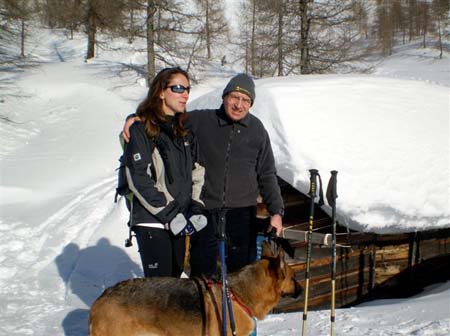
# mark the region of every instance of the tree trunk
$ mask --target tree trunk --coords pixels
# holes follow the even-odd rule
[[[252,24],[251,45],[250,55],[251,61],[251,71],[254,76],[256,73],[256,43],[255,39],[256,39],[255,35],[256,29],[256,0],[253,0],[252,19]]]
[[[95,56],[95,49],[96,29],[97,29],[96,14],[91,2],[89,2],[88,17],[88,41],[87,54],[86,59],[94,58]]]
[[[23,19],[21,19],[21,57],[25,58],[25,20]]]
[[[300,74],[306,74],[310,73],[309,64],[310,60],[309,59],[309,48],[308,44],[310,24],[310,20],[308,17],[308,4],[309,0],[300,0],[299,4],[300,6],[300,22],[301,20],[300,29],[301,29],[300,34]]]
[[[157,45],[161,45],[161,30],[162,30],[161,26],[162,16],[161,9],[157,10],[157,18],[155,36],[156,43]]]
[[[283,21],[284,11],[283,4],[281,3],[279,4],[278,13],[278,39],[277,44],[278,42],[277,48],[278,46],[278,76],[283,76],[283,39],[282,41],[283,33]]]
[[[442,59],[443,53],[442,39],[441,26],[441,20],[438,16],[437,23],[438,21],[438,41],[440,52],[439,58]]]
[[[207,57],[210,61],[212,57],[211,48],[211,33],[210,28],[209,5],[209,0],[206,0],[205,3],[206,9],[205,7],[206,15],[206,21],[205,25],[206,35]]]
[[[132,7],[130,10],[130,29],[128,43],[131,44],[133,43],[135,36],[134,18],[134,10]]]
[[[154,47],[155,43],[154,20],[154,16],[156,12],[156,6],[154,0],[148,0],[147,5],[147,71],[148,69],[147,78],[147,86],[150,87],[150,84],[155,76],[156,72],[155,67],[155,54]]]
[[[422,4],[423,18],[423,48],[426,48],[426,36],[428,29],[428,7],[426,3],[424,3]]]
[[[54,28],[53,16],[52,15],[50,12],[54,10],[50,9],[52,8],[51,3],[50,5],[49,0],[46,0],[47,12],[48,17],[47,15],[48,26],[52,29]]]
[[[248,37],[245,45],[245,73],[249,73],[249,54]]]
[[[409,19],[408,17],[409,36],[409,42],[411,42],[415,34],[414,23],[415,23],[417,19],[416,14],[416,4],[414,0],[409,0],[408,3],[408,13]]]
[[[201,33],[200,35],[199,33],[195,41],[190,54],[189,57],[188,63],[185,71],[189,73],[190,69],[191,66],[194,58],[197,46],[197,44],[201,41],[202,37]]]

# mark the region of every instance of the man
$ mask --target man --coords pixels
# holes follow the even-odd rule
[[[271,216],[269,231],[275,228],[278,236],[281,232],[284,207],[280,190],[278,185],[274,158],[268,134],[260,120],[248,112],[255,101],[255,85],[251,77],[245,74],[237,74],[226,86],[222,95],[223,102],[220,108],[215,110],[196,110],[188,113],[187,126],[192,129],[197,138],[206,172],[205,184],[203,188],[202,197],[208,210],[223,208],[227,209],[226,220],[227,252],[227,268],[231,273],[256,260],[256,213],[257,195],[261,195]],[[216,230],[209,215],[208,225],[202,230],[193,235],[191,239],[191,276],[204,275],[209,276],[215,273],[218,248]],[[129,118],[124,128],[125,139],[129,136],[128,129],[134,118]]]

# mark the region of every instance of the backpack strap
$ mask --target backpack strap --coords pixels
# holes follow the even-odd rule
[[[152,139],[160,154],[164,164],[164,167],[165,171],[169,184],[172,184],[174,180],[173,175],[171,164],[170,160],[169,159],[167,150],[166,146],[163,141],[158,138],[159,139]],[[153,175],[153,170],[152,173]]]
[[[126,165],[126,156],[124,155],[126,148],[127,144],[124,139],[123,136],[123,132],[119,132],[119,141],[121,145],[122,149],[122,154],[119,159],[120,164],[116,171],[118,171],[118,178],[115,196],[114,197],[114,203],[117,203],[119,195],[126,195],[128,190],[128,186],[126,182],[126,178],[124,173],[124,169]],[[129,209],[128,205],[127,206]]]

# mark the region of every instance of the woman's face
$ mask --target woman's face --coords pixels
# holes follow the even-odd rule
[[[166,88],[162,90],[160,94],[160,98],[162,101],[162,108],[163,112],[167,115],[174,115],[179,112],[185,112],[187,102],[189,97],[189,93],[190,89],[188,79],[184,75],[180,74],[174,74],[171,79],[169,83]]]

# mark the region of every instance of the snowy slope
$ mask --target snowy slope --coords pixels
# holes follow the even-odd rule
[[[107,287],[122,279],[142,275],[136,248],[124,249],[123,241],[127,234],[126,222],[127,211],[122,203],[113,204],[115,171],[120,150],[117,139],[124,117],[133,110],[146,91],[142,80],[132,71],[121,71],[117,61],[125,57],[132,58],[123,51],[115,53],[105,51],[99,59],[88,63],[81,62],[86,42],[81,37],[68,42],[61,33],[35,29],[28,46],[34,63],[42,63],[23,72],[0,71],[2,86],[0,109],[2,118],[0,125],[0,302],[0,335],[87,335],[87,317],[90,304]],[[254,110],[267,124],[273,140],[280,171],[300,188],[304,188],[309,166],[316,163],[316,156],[302,149],[305,139],[296,139],[298,134],[284,131],[302,123],[317,125],[317,137],[324,133],[325,123],[297,117],[298,108],[288,111],[289,98],[300,94],[296,91],[286,96],[295,84],[319,102],[336,99],[347,91],[357,91],[354,77],[341,78],[330,77],[301,80],[294,78],[285,82],[274,79],[258,81],[258,99]],[[408,300],[375,301],[369,305],[337,311],[336,331],[338,335],[448,335],[450,331],[449,303],[450,290],[448,282],[422,295]],[[259,323],[258,335],[298,335],[301,327],[301,313],[272,315]],[[347,194],[345,170],[352,165],[338,166],[343,163],[332,156],[319,169],[325,172],[333,168],[341,169],[339,182],[342,211],[347,211],[343,205],[355,195]],[[320,311],[309,314],[310,335],[328,335],[329,311]],[[387,96],[384,101],[391,101],[390,90],[384,90],[384,85],[402,86],[404,81],[359,77],[363,90],[369,86]],[[407,89],[426,89],[427,102],[440,106],[440,90],[438,86],[412,81]],[[337,87],[338,80],[347,85],[334,96],[320,94],[322,86]],[[192,96],[198,96],[214,87],[220,87],[225,78],[210,79],[217,86],[205,85]],[[434,133],[441,136],[443,122],[437,124]],[[449,215],[443,207],[437,215]],[[432,153],[440,153],[438,148],[430,147]],[[287,176],[289,166],[294,169],[291,176]],[[368,169],[367,176],[379,174]],[[372,194],[361,199],[370,202]],[[306,147],[319,140],[312,138]],[[294,119],[285,119],[282,112]],[[293,152],[306,153],[298,157]]]
[[[57,56],[54,45],[66,39],[61,36],[49,35],[41,31],[35,41],[43,50],[34,56],[45,63],[19,74],[4,73],[5,77],[14,75],[13,89],[18,95],[3,98],[2,110],[12,122],[1,123],[1,181],[0,185],[1,235],[0,295],[2,299],[0,335],[53,335],[62,334],[61,323],[74,306],[87,306],[107,286],[134,275],[141,275],[140,268],[121,247],[126,231],[124,226],[126,215],[112,202],[118,156],[121,151],[117,135],[125,115],[134,110],[135,102],[126,101],[111,89],[118,83],[109,73],[105,74],[101,67],[83,63],[77,44]],[[87,322],[85,313],[82,330]]]
[[[414,44],[414,48],[411,47],[411,44],[395,47],[393,55],[381,61],[374,70],[373,74],[382,76],[398,78],[418,80],[449,87],[450,83],[450,78],[448,52],[441,60],[439,57],[439,50],[421,47],[421,42]]]

